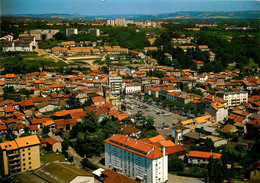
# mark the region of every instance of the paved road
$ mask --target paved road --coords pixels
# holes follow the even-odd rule
[[[75,162],[73,162],[73,165],[79,168],[81,168],[81,163],[79,162],[81,162],[83,158],[77,154],[75,150],[69,146],[68,150],[66,151],[70,154],[69,155],[74,157]]]
[[[200,182],[200,180],[196,178],[188,177],[174,175],[169,173],[168,176],[168,183],[191,183],[196,181],[196,183]]]

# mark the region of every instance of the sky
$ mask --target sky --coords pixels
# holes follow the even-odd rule
[[[260,11],[260,0],[217,0],[0,0],[1,4],[1,14],[44,14],[55,13],[70,14],[93,15],[102,15],[125,14],[150,14],[171,13],[181,11],[239,11],[256,10]]]

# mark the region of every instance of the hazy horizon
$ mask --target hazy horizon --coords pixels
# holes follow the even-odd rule
[[[259,0],[236,1],[224,0],[219,1],[209,0],[181,0],[183,1],[175,0],[73,0],[37,0],[39,1],[31,0],[1,0],[1,14],[76,14],[93,16],[95,15],[99,15],[142,14],[147,14],[151,15],[153,14],[172,13],[182,11],[227,11],[260,11],[260,4]]]

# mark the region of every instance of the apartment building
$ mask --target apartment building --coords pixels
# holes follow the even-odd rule
[[[89,30],[88,28],[88,33],[92,35],[97,36],[97,37],[100,36],[100,30],[95,28],[90,28]]]
[[[77,35],[78,33],[78,29],[73,28],[69,28],[67,29],[66,30],[66,36],[69,36],[75,34]]]
[[[136,83],[132,84],[133,83],[127,83],[126,85],[125,83],[124,92],[124,93],[129,94],[138,93],[136,92],[141,92],[141,84]]]
[[[32,42],[32,46],[35,46],[36,45],[36,41],[35,36],[19,36],[18,39],[22,41]]]
[[[108,79],[108,85],[110,89],[112,95],[120,95],[122,91],[122,77],[118,76],[110,76]]]
[[[31,30],[29,34],[31,36],[35,36],[35,39],[38,40],[42,40],[44,37],[46,40],[51,39],[52,39],[55,34],[59,32],[59,30],[57,29],[47,29],[39,30],[41,29],[37,29],[35,30]],[[19,35],[19,36],[23,36],[21,35],[23,34]]]
[[[14,139],[16,140],[0,143],[0,147],[2,151],[3,154],[2,154],[4,166],[4,173],[5,175],[28,171],[33,170],[40,167],[40,144],[41,144],[37,136],[35,135],[31,135],[33,136],[29,136],[18,138]]]
[[[29,52],[33,51],[33,47],[35,45],[33,45],[34,43],[30,41],[25,41],[18,40],[14,41],[0,41],[0,46],[4,52],[14,51],[25,52]]]
[[[127,25],[126,22],[125,18],[116,18],[115,21],[115,25],[120,26],[126,26]]]
[[[226,105],[219,103],[212,103],[211,105],[207,105],[206,108],[206,112],[207,112],[214,117],[215,117],[217,123],[218,122],[223,122],[228,116],[228,109]]]
[[[228,101],[227,104],[229,107],[236,106],[237,106],[244,102],[247,103],[248,101],[248,92],[246,91],[233,91],[235,92],[231,92],[225,93],[223,95],[223,99]]]
[[[114,20],[110,19],[112,20],[107,20],[107,25],[109,25],[114,26],[115,24],[115,20]]]
[[[117,134],[105,140],[105,166],[116,171],[124,174],[137,180],[142,181],[148,183],[160,183],[164,182],[168,180],[168,156],[165,152],[165,147],[160,148],[155,145],[138,140],[122,135]]]

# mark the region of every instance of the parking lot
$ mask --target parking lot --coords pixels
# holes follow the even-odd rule
[[[133,103],[127,105],[133,105],[133,109],[131,109],[127,108],[127,113],[130,115],[134,115],[139,112],[141,112],[143,116],[150,117],[154,119],[155,125],[159,134],[163,135],[165,137],[169,136],[171,133],[171,128],[173,123],[176,124],[178,123],[178,119],[184,118],[182,116],[173,113],[156,107],[139,101],[135,99],[127,99]],[[142,106],[147,106],[147,108],[143,108],[137,107],[141,105]],[[160,113],[159,115],[158,113],[159,111]],[[165,114],[161,114],[162,112]],[[163,127],[164,125],[164,129],[162,129]],[[166,127],[167,125],[168,127],[168,128]],[[171,116],[166,116],[169,115]]]

